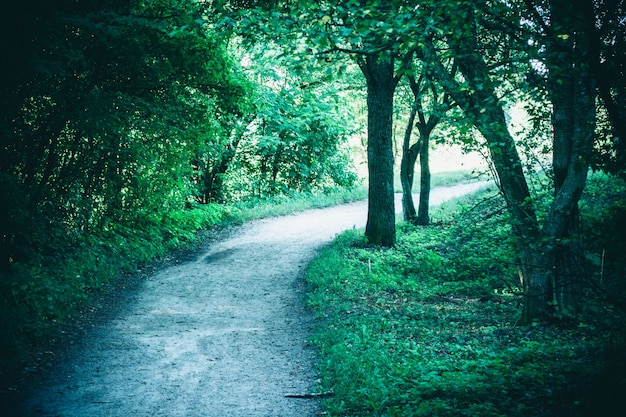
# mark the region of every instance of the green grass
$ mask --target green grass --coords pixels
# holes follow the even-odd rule
[[[626,384],[624,359],[624,317],[608,305],[602,304],[603,314],[588,317],[578,325],[567,327],[543,326],[523,327],[518,325],[521,296],[509,238],[511,234],[502,217],[507,215],[500,201],[483,192],[476,200],[463,199],[434,211],[435,225],[427,227],[399,226],[397,246],[391,250],[367,246],[360,231],[350,231],[341,235],[308,267],[309,305],[317,316],[317,326],[311,341],[320,351],[320,390],[335,393],[322,404],[329,416],[573,416],[610,415],[611,406],[622,405]]]
[[[459,170],[457,171],[436,172],[431,174],[431,188],[442,186],[448,186],[461,183],[480,181],[489,179],[489,174],[482,172],[478,172],[470,170]],[[394,191],[400,193],[402,190],[399,173],[396,173],[394,177]],[[419,174],[416,172],[413,188],[413,192],[419,192],[420,187],[419,184]]]
[[[309,209],[328,207],[345,203],[349,203],[367,198],[367,188],[362,185],[356,187],[347,189],[339,189],[326,193],[295,193],[291,195],[282,195],[274,197],[262,198],[256,198],[241,202],[236,203],[228,206],[229,214],[226,219],[226,223],[239,224],[248,221],[257,219],[290,214]]]
[[[289,195],[281,195],[274,197],[254,198],[226,206],[229,214],[224,222],[228,223],[237,224],[256,219],[290,214],[308,209],[326,207],[367,199],[367,184],[362,184],[353,188],[339,189],[325,193],[296,193]],[[432,174],[431,187],[448,186],[461,183],[487,179],[487,175],[468,171],[452,171]],[[396,174],[396,192],[402,192],[398,177]],[[419,184],[414,188],[419,191]]]
[[[325,193],[296,193],[289,195],[280,195],[275,197],[259,198],[254,198],[227,206],[228,214],[224,223],[238,224],[257,219],[290,214],[308,209],[326,207],[367,199],[367,184],[362,184],[353,188],[339,189]],[[431,187],[448,186],[456,184],[488,179],[487,175],[469,171],[452,171],[432,174]],[[402,192],[398,177],[396,174],[396,192]],[[419,184],[414,189],[419,192]]]

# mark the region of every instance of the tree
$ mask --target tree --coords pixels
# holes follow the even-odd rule
[[[596,114],[592,105],[596,92],[594,83],[601,85],[605,113],[614,137],[605,141],[604,166],[619,170],[622,152],[622,86],[623,65],[611,50],[623,48],[623,16],[608,17],[612,12],[623,13],[623,2],[586,0],[580,9],[562,0],[546,1],[521,0],[510,2],[481,1],[421,2],[417,6],[400,1],[382,2],[378,1],[300,2],[279,18],[297,28],[311,41],[307,51],[310,55],[329,56],[335,53],[355,55],[368,83],[368,124],[372,122],[368,136],[368,155],[370,159],[370,212],[366,234],[373,243],[392,245],[389,162],[385,107],[394,106],[389,92],[404,71],[412,53],[417,53],[428,69],[483,136],[511,216],[525,296],[524,322],[577,311],[578,290],[573,262],[578,251],[574,246],[577,204],[585,184],[588,169],[598,156],[594,134]],[[553,199],[545,214],[531,192],[515,138],[508,129],[504,107],[506,96],[522,88],[548,93],[553,116]],[[451,71],[443,64],[454,58],[459,74]],[[280,27],[275,19],[273,29]],[[607,74],[607,80],[597,80]]]
[[[146,4],[110,1],[99,4],[58,3],[59,8],[48,7],[13,17],[32,30],[28,33],[18,32],[25,48],[6,50],[10,62],[30,63],[22,73],[13,72],[11,83],[2,85],[5,94],[0,172],[12,194],[21,196],[20,216],[13,216],[11,206],[1,206],[2,215],[15,220],[2,230],[3,266],[20,261],[29,261],[68,242],[75,242],[86,234],[115,229],[129,223],[136,227],[160,222],[159,218],[170,210],[184,206],[194,195],[192,163],[195,153],[209,142],[219,142],[221,120],[245,112],[248,85],[236,70],[223,45],[224,40],[205,31],[196,21],[198,10],[191,6],[163,1]]]
[[[388,53],[382,56],[378,54],[368,54],[364,57],[359,58],[359,66],[365,77],[367,86],[368,126],[368,147],[367,145],[369,184],[368,213],[365,234],[369,242],[376,245],[393,246],[396,240],[393,177],[393,163],[394,165],[392,130],[393,102],[394,92],[399,80],[395,73],[395,60],[392,54]]]
[[[393,94],[398,83],[411,60],[412,50],[416,45],[412,37],[421,31],[415,15],[420,13],[413,3],[402,0],[387,1],[371,0],[358,1],[347,0],[335,2],[280,2],[268,11],[263,7],[239,17],[242,27],[239,31],[250,37],[260,30],[266,36],[282,39],[304,38],[307,42],[289,50],[289,55],[297,59],[334,60],[341,56],[350,56],[356,60],[366,80],[368,96],[368,153],[369,191],[368,214],[366,233],[369,243],[391,247],[395,242],[395,217],[393,183],[393,159],[391,119],[393,112]]]
[[[507,202],[513,223],[524,293],[523,322],[576,312],[580,296],[578,282],[580,277],[571,261],[577,256],[574,225],[577,221],[577,204],[584,188],[592,154],[595,121],[594,88],[589,62],[590,51],[588,37],[592,30],[588,16],[592,12],[589,7],[580,9],[572,3],[556,0],[534,6],[524,20],[540,19],[532,29],[520,27],[520,17],[528,10],[518,4],[453,3],[455,20],[450,20],[451,10],[440,7],[431,16],[439,17],[432,27],[437,28],[426,41],[422,56],[432,67],[445,89],[462,108],[486,140],[503,195]],[[521,64],[532,59],[541,60],[547,67],[546,87],[552,103],[554,198],[541,223],[537,214],[536,204],[529,190],[515,141],[508,130],[499,92],[501,86],[514,80]],[[449,53],[455,57],[462,78],[456,77],[445,69],[440,60]],[[525,45],[540,41],[545,56],[532,55]],[[497,72],[506,62],[513,63],[509,72]],[[435,37],[446,44],[448,49],[437,50]],[[509,40],[506,46],[492,43],[505,38]],[[518,45],[517,51],[510,51],[513,45]]]
[[[591,72],[597,87],[599,96],[603,105],[608,120],[607,127],[603,133],[606,139],[599,150],[599,160],[596,164],[611,172],[626,176],[626,109],[626,63],[624,59],[626,55],[626,2],[618,0],[598,0],[594,1],[585,1],[581,10],[585,10],[587,20],[589,48],[588,58]]]
[[[419,155],[421,154],[422,146],[421,136],[416,143],[411,144],[411,139],[416,118],[421,99],[419,90],[414,92],[413,85],[418,85],[415,82],[411,84],[411,89],[414,96],[403,138],[401,163],[400,168],[400,178],[402,189],[402,208],[404,220],[417,225],[417,214],[413,199],[413,187],[415,168],[415,164]],[[430,184],[430,178],[428,178],[428,187]],[[420,194],[420,202],[422,197]]]
[[[411,48],[404,48],[401,40],[404,34],[412,29],[410,7],[403,1],[382,2],[376,1],[353,2],[348,0],[342,2],[307,4],[296,12],[303,16],[311,29],[307,33],[315,48],[324,54],[337,53],[354,56],[366,81],[367,89],[368,129],[367,153],[368,159],[368,215],[365,234],[369,242],[376,245],[394,246],[396,237],[393,180],[393,150],[392,125],[394,92],[412,56]]]
[[[592,157],[595,135],[596,112],[595,105],[596,91],[589,63],[591,46],[589,40],[594,28],[592,2],[586,2],[585,7],[560,0],[554,0],[549,3],[550,9],[550,24],[546,46],[546,65],[548,69],[547,87],[552,105],[554,194],[555,200],[544,223],[544,231],[554,242],[554,260],[555,266],[552,291],[554,301],[562,312],[578,311],[581,297],[581,281],[578,274],[580,270],[580,250],[576,247],[578,223],[578,202],[584,189]],[[535,312],[529,311],[525,315],[535,316]]]
[[[413,102],[403,140],[402,157],[400,171],[400,176],[403,193],[402,200],[404,220],[419,225],[427,225],[430,221],[429,211],[430,181],[429,151],[431,134],[446,112],[450,107],[448,95],[439,91],[439,87],[434,80],[429,80],[425,67],[422,66],[419,78],[409,72],[406,76],[413,96]],[[418,156],[420,161],[420,191],[418,211],[414,207],[412,190],[415,167]],[[411,144],[413,126],[418,127],[419,139],[415,143]],[[427,96],[430,100],[430,115],[425,113],[424,103]]]
[[[345,100],[339,87],[341,83],[333,73],[342,69],[338,66],[329,68],[306,64],[281,57],[281,47],[267,42],[262,48],[252,44],[245,56],[246,70],[257,83],[255,94],[256,109],[253,118],[238,137],[240,141],[232,162],[233,169],[224,176],[224,185],[233,199],[254,195],[262,198],[299,192],[327,191],[336,187],[351,187],[357,179],[347,154],[347,138],[353,129],[353,123],[341,110]]]

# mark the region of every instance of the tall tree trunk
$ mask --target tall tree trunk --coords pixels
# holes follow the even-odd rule
[[[430,221],[429,216],[429,207],[431,183],[431,177],[429,161],[429,151],[430,137],[433,130],[437,125],[448,106],[448,96],[444,94],[443,101],[439,103],[437,91],[432,87],[432,95],[434,103],[432,107],[432,113],[427,120],[422,104],[423,84],[423,74],[417,79],[411,76],[407,76],[411,90],[414,96],[414,100],[404,138],[403,147],[403,156],[401,170],[401,176],[403,189],[403,207],[405,220],[418,225],[428,225]],[[415,164],[419,155],[420,161],[420,194],[417,214],[413,204],[412,189]],[[419,129],[419,140],[414,144],[410,146],[410,138],[414,124]],[[418,115],[418,122],[414,121]],[[404,175],[406,179],[402,179]]]
[[[579,312],[582,291],[581,266],[582,250],[579,243],[578,232],[579,215],[578,203],[586,182],[592,150],[595,127],[595,88],[589,63],[590,37],[585,35],[594,32],[593,6],[586,1],[582,6],[566,0],[553,0],[550,5],[552,35],[547,48],[548,83],[553,110],[553,148],[554,200],[544,224],[544,231],[552,243],[554,255],[554,300],[558,313],[563,314]]]
[[[386,246],[393,246],[396,240],[393,180],[393,152],[392,129],[393,101],[394,92],[398,81],[394,75],[394,60],[391,52],[369,55],[360,61],[360,67],[366,79],[367,87],[368,127],[368,143],[367,148],[369,181],[368,216],[365,234],[371,244]]]
[[[425,61],[430,63],[445,89],[461,107],[485,138],[512,220],[524,294],[522,322],[529,323],[537,319],[553,318],[555,313],[563,313],[577,308],[580,294],[575,281],[576,274],[575,249],[570,243],[576,241],[572,233],[577,223],[578,203],[585,185],[592,147],[595,122],[595,93],[588,63],[588,44],[587,35],[594,24],[586,16],[593,16],[590,10],[577,7],[578,3],[567,0],[553,0],[549,3],[551,15],[551,41],[546,46],[549,85],[554,106],[554,147],[555,197],[540,229],[515,143],[508,130],[501,104],[496,93],[496,88],[480,50],[475,32],[463,31],[462,35],[450,34],[448,40],[466,84],[462,85],[442,66],[432,42],[426,42]],[[469,26],[474,23],[473,9],[469,5],[465,17]]]
[[[418,225],[428,225],[430,221],[429,215],[431,180],[429,157],[430,137],[432,132],[441,119],[442,114],[447,106],[448,96],[445,94],[441,104],[438,100],[438,95],[433,86],[432,91],[433,100],[432,113],[428,119],[424,111],[422,104],[422,93],[420,90],[420,82],[413,79],[409,79],[411,89],[417,101],[417,110],[419,121],[417,125],[420,134],[419,145],[420,167],[420,192],[418,212],[416,223]]]
[[[420,147],[419,142],[413,145],[409,144],[412,135],[418,104],[418,99],[416,96],[409,115],[409,119],[405,131],[403,140],[402,155],[400,170],[400,177],[402,188],[402,199],[403,217],[406,222],[417,223],[417,215],[413,199],[412,188],[413,188],[415,165]]]
[[[218,162],[213,166],[207,168],[204,174],[204,186],[202,203],[205,204],[213,202],[224,203],[224,192],[223,188],[224,182],[224,176],[227,171],[230,164],[235,155],[235,150],[233,146],[229,144],[226,147]]]
[[[591,72],[598,90],[598,96],[602,101],[613,131],[614,162],[608,166],[609,170],[619,172],[624,175],[626,170],[626,66],[623,60],[624,53],[626,49],[626,40],[623,23],[626,10],[622,1],[605,2],[606,11],[603,16],[598,16],[598,27],[595,20],[598,13],[594,9],[594,3],[599,4],[591,0],[583,0],[580,5],[580,15],[587,20],[586,25],[587,29],[585,40],[589,42],[589,48],[588,59]],[[608,33],[615,34],[611,42],[604,42],[602,38]]]
[[[469,85],[469,89],[459,84],[458,80],[444,68],[438,58],[433,44],[428,42],[425,57],[432,66],[444,89],[463,110],[486,140],[488,149],[497,174],[500,188],[511,214],[519,265],[520,277],[525,297],[524,301],[523,320],[528,321],[549,315],[550,287],[550,276],[546,272],[546,262],[542,255],[542,251],[539,227],[526,180],[522,168],[522,163],[506,124],[505,115],[485,63],[479,54],[475,37],[466,34],[462,37],[450,39],[450,45],[456,52],[458,67]]]
[[[248,119],[244,119],[242,123],[238,123],[234,129],[230,142],[225,144],[223,152],[220,156],[219,161],[210,169],[206,169],[204,181],[205,185],[203,192],[204,196],[204,203],[215,202],[221,203],[225,201],[224,190],[224,178],[229,168],[237,153],[238,148],[243,136],[243,132],[248,124],[252,121],[252,117]]]
[[[420,147],[419,151],[420,159],[420,193],[418,211],[416,223],[419,225],[427,225],[430,223],[429,212],[431,181],[431,177],[429,161],[429,153],[430,131],[420,135]]]

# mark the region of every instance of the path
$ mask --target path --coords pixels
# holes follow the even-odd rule
[[[69,352],[66,358],[47,373],[32,389],[22,407],[21,415],[79,417],[120,416],[147,417],[158,416],[213,417],[316,416],[319,412],[318,400],[287,398],[286,394],[308,393],[316,387],[315,353],[306,343],[312,321],[304,306],[303,270],[319,249],[341,230],[365,227],[367,203],[361,202],[325,209],[311,210],[298,214],[256,221],[234,229],[211,243],[194,258],[163,269],[145,279],[137,289],[121,294],[120,306],[101,319],[94,322],[94,327]],[[432,204],[476,189],[481,184],[432,189]]]

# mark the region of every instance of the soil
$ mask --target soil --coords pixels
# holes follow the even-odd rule
[[[309,397],[318,387],[315,350],[306,343],[314,320],[305,307],[304,270],[317,251],[343,230],[364,227],[367,216],[367,202],[349,204],[261,220],[222,231],[204,243],[201,250],[176,258],[155,271],[138,275],[140,279],[118,288],[97,314],[79,325],[84,329],[80,338],[74,338],[57,361],[20,391],[21,398],[9,413],[20,416],[58,416],[71,417],[104,416],[245,416],[314,416],[322,414],[318,397]],[[482,187],[484,182],[432,189],[431,200],[433,205]]]

